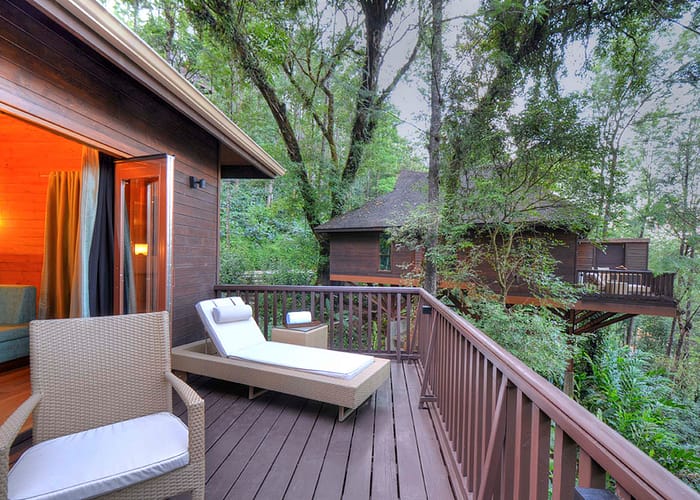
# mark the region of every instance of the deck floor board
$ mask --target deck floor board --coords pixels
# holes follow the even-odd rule
[[[212,500],[227,499],[334,499],[368,500],[372,498],[443,499],[454,498],[436,436],[428,412],[417,407],[420,385],[415,366],[408,362],[401,363],[393,362],[391,372],[391,380],[382,386],[376,395],[343,422],[337,422],[337,410],[334,406],[272,392],[250,401],[243,387],[203,377],[193,377],[190,382],[205,399],[207,426],[207,474],[206,497]]]
[[[247,399],[247,388],[240,385],[199,376],[190,376],[189,383],[206,401],[206,496],[207,500],[240,499],[280,500],[327,499],[367,500],[372,499],[409,499],[448,500],[454,497],[429,413],[418,408],[420,385],[415,365],[405,362],[392,362],[391,377],[376,394],[343,422],[338,422],[335,406],[270,391],[253,400]],[[174,397],[174,411],[185,419],[184,406]]]

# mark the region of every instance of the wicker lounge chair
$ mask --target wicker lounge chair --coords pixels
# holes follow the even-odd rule
[[[172,353],[173,369],[248,385],[251,399],[262,393],[256,389],[272,390],[337,405],[339,409],[338,417],[341,422],[372,395],[390,375],[390,361],[363,355],[266,341],[251,315],[249,306],[245,306],[239,298],[202,300],[195,306],[210,338],[173,348]],[[217,321],[216,312],[225,310],[232,311],[231,321]]]
[[[32,395],[0,428],[1,456],[0,498],[80,498],[104,495],[110,498],[157,499],[192,491],[192,498],[203,500],[205,487],[204,402],[192,389],[170,371],[170,331],[168,313],[161,312],[107,317],[36,321],[30,323],[30,360]],[[33,410],[33,446],[22,454],[8,475],[9,450],[15,436]],[[187,426],[171,413],[173,387],[185,404],[187,409]]]

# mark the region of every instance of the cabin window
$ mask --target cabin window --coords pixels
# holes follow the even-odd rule
[[[379,240],[379,271],[391,271],[391,244],[389,235],[386,233],[381,233]]]

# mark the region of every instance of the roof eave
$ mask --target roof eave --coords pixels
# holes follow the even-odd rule
[[[373,227],[360,227],[338,228],[327,228],[317,227],[313,229],[314,232],[325,233],[347,233],[370,232],[381,232],[396,226],[375,226]]]
[[[32,4],[58,22],[118,67],[162,98],[177,110],[216,138],[224,148],[230,148],[267,176],[272,177],[285,174],[285,169],[212,103],[140,38],[94,0],[29,0]]]

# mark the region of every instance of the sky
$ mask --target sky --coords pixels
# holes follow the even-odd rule
[[[401,82],[392,95],[391,102],[397,109],[401,122],[398,128],[401,135],[417,146],[416,151],[423,154],[422,158],[427,158],[427,141],[426,137],[429,124],[429,88],[414,75]],[[580,42],[574,42],[567,48],[565,60],[565,74],[561,75],[559,82],[564,92],[579,92],[585,90],[590,85],[590,76],[586,76],[582,70],[586,57],[591,55],[595,42],[595,37],[585,45]],[[476,12],[480,2],[473,0],[455,0],[447,2],[445,18],[453,20],[444,27],[444,45],[447,52],[453,51],[460,27],[464,21],[464,17]],[[400,46],[395,47],[387,57],[383,75],[385,84],[396,70],[407,58],[416,40],[416,32],[411,37],[407,37]],[[673,96],[669,103],[682,112],[688,112],[694,110],[690,105],[692,97],[687,88],[678,86],[673,89]],[[670,46],[669,40],[675,39],[683,29],[678,25],[671,25],[658,39],[659,46]],[[664,72],[670,74],[680,65],[677,61],[668,58]],[[647,105],[647,110],[659,104],[656,100]],[[681,23],[690,24],[689,14]],[[630,128],[626,140],[631,140],[632,132]]]

